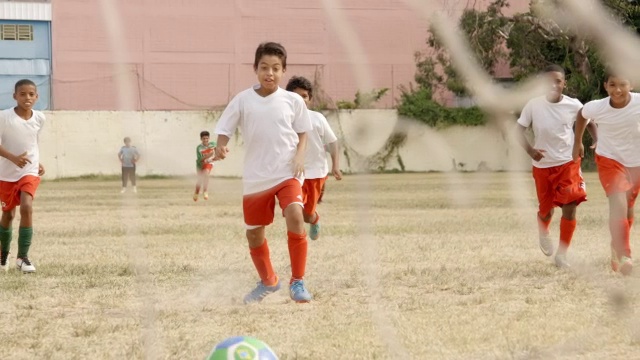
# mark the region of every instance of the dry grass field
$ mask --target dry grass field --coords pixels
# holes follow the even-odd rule
[[[42,183],[35,204],[35,232],[31,255],[38,273],[24,276],[14,269],[0,275],[2,359],[203,359],[217,342],[232,335],[250,335],[266,341],[284,359],[640,359],[640,267],[630,278],[622,278],[608,269],[607,204],[595,174],[586,174],[590,200],[578,208],[578,225],[570,255],[573,268],[559,271],[538,249],[533,184],[530,174],[470,173],[348,176],[341,183],[330,179],[321,212],[323,228],[320,240],[310,241],[306,283],[316,299],[310,304],[293,304],[284,288],[258,305],[244,306],[240,300],[258,281],[246,247],[241,210],[241,180],[214,178],[210,201],[191,201],[192,179],[141,179],[138,194],[119,194],[118,181],[66,181]],[[290,275],[283,219],[279,218],[267,231],[275,267],[282,277]],[[636,251],[640,251],[637,228],[631,232]],[[554,237],[558,234],[559,211],[552,225]],[[17,230],[14,234],[11,262],[15,260]]]

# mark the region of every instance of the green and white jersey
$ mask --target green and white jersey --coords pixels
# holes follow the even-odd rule
[[[201,143],[197,146],[197,156],[196,165],[198,169],[202,168],[204,164],[203,160],[207,155],[212,154],[214,153],[216,145],[216,142],[212,141],[206,145],[206,146]],[[213,156],[212,156],[205,161],[209,163],[212,162]]]

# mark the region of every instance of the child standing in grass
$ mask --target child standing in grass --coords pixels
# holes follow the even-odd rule
[[[562,94],[566,83],[564,69],[557,65],[550,65],[543,72],[549,83],[548,94],[530,100],[524,108],[518,121],[521,144],[532,159],[533,173],[539,205],[537,217],[539,228],[539,244],[544,255],[551,256],[555,250],[549,234],[549,226],[556,206],[561,208],[559,245],[555,257],[555,264],[559,267],[569,267],[566,255],[577,224],[576,213],[578,204],[586,200],[586,187],[581,173],[580,160],[573,161],[571,154],[574,140],[573,127],[577,114],[582,106],[580,101]],[[524,134],[525,130],[530,127],[534,130],[535,142],[533,146],[529,143]],[[595,127],[590,130],[595,139]]]
[[[216,127],[217,138],[216,159],[224,159],[228,152],[227,144],[239,126],[242,131],[246,149],[243,174],[243,211],[251,257],[260,279],[255,288],[243,298],[245,303],[259,302],[280,288],[280,280],[272,266],[269,247],[265,235],[265,227],[273,222],[276,198],[286,220],[288,244],[292,274],[289,283],[290,297],[297,302],[309,302],[312,298],[305,286],[303,279],[305,273],[307,253],[307,242],[303,214],[302,188],[307,132],[312,130],[307,107],[299,95],[280,88],[279,83],[286,68],[286,49],[278,43],[268,42],[259,45],[255,53],[254,68],[259,84],[236,95],[225,109]]]
[[[326,148],[329,152],[332,160],[332,173],[336,180],[341,180],[342,176],[339,166],[339,146],[336,137],[324,115],[315,111],[308,111],[314,129],[308,133],[308,143],[305,158],[305,179],[302,187],[304,207],[303,212],[305,223],[310,223],[309,236],[311,240],[318,240],[320,233],[320,217],[316,209],[322,195],[329,170],[326,157]],[[313,89],[311,82],[303,77],[292,77],[287,84],[286,90],[295,92],[301,96],[308,108],[312,99]]]
[[[2,216],[0,220],[0,269],[8,271],[8,258],[12,236],[12,223],[15,216],[16,207],[20,207],[20,217],[16,266],[21,272],[32,273],[37,270],[28,256],[33,234],[32,221],[32,206],[36,191],[40,182],[40,178],[44,173],[44,167],[40,163],[38,141],[40,132],[45,122],[45,117],[43,113],[32,109],[38,98],[37,86],[30,80],[25,79],[18,81],[15,85],[13,96],[17,103],[15,107],[0,112],[0,198],[2,206]]]
[[[630,80],[608,69],[605,79],[604,87],[609,96],[603,99],[588,102],[578,113],[573,151],[573,158],[578,161],[584,154],[584,149],[581,141],[586,127],[595,122],[598,127],[598,142],[595,152],[599,179],[608,199],[609,207],[609,228],[611,236],[611,266],[613,271],[618,271],[624,275],[630,275],[633,267],[630,243],[630,230],[634,220],[634,204],[640,190],[640,94],[632,92]]]
[[[208,192],[209,177],[213,166],[213,161],[215,153],[216,141],[209,141],[210,137],[210,133],[207,131],[202,131],[200,134],[201,143],[196,148],[197,157],[196,161],[197,179],[193,201],[198,201],[200,190],[202,187],[204,200],[208,200],[209,197]]]
[[[128,181],[132,182],[131,183],[133,192],[137,194],[136,179],[136,164],[140,157],[140,155],[136,147],[131,145],[131,139],[128,137],[124,137],[124,146],[122,146],[118,154],[118,157],[121,163],[122,167],[122,188],[121,193],[126,192]]]

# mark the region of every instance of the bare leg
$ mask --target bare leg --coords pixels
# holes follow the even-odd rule
[[[208,169],[202,171],[202,180],[201,178],[203,190],[205,192],[209,191],[208,190],[208,186],[210,178],[210,170]]]
[[[262,246],[265,240],[265,227],[263,226],[258,228],[249,230],[246,231],[246,235],[248,242],[250,248],[256,248]]]
[[[15,216],[15,208],[9,211],[3,211],[0,220],[0,226],[1,226],[6,229],[10,229],[12,226],[12,222]]]
[[[626,193],[621,192],[612,194],[608,197],[609,203],[609,223],[611,236],[612,246],[616,250],[618,257],[623,255],[628,256],[626,253],[626,245],[628,237],[628,209]]]
[[[33,223],[32,218],[32,212],[33,198],[30,194],[25,192],[21,192],[21,198],[20,213],[21,217],[20,222],[20,227],[25,228],[31,228]]]
[[[307,223],[311,224],[312,223],[317,219],[317,212],[313,212],[315,213],[310,215],[309,214],[303,213],[304,222]]]
[[[567,204],[562,207],[562,217],[568,220],[575,220],[577,211],[577,205],[574,201],[574,203]]]
[[[299,204],[290,204],[284,211],[284,215],[286,220],[287,230],[293,233],[300,234],[304,232],[304,222],[305,224],[302,208]]]

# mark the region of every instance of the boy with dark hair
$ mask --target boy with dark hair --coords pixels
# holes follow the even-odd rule
[[[208,192],[209,177],[213,166],[213,161],[215,154],[216,141],[209,141],[210,137],[210,133],[207,131],[202,131],[200,134],[201,143],[196,147],[197,157],[196,161],[197,179],[193,200],[197,202],[201,187],[203,191],[203,199],[207,201],[209,197]]]
[[[309,111],[313,131],[308,132],[308,141],[305,159],[305,178],[302,189],[304,206],[303,213],[305,222],[310,224],[309,237],[313,240],[319,239],[320,225],[320,217],[316,209],[320,199],[329,170],[326,157],[326,148],[332,157],[332,173],[337,180],[341,180],[342,176],[339,166],[339,149],[337,138],[323,114],[315,111]],[[313,88],[311,82],[303,77],[291,77],[285,90],[300,94],[308,108],[313,96]]]
[[[559,243],[555,258],[555,264],[559,267],[569,267],[566,254],[576,227],[576,211],[578,204],[586,200],[586,187],[580,170],[580,161],[573,161],[571,152],[573,147],[573,126],[578,112],[582,106],[580,101],[562,94],[566,84],[564,69],[557,65],[551,65],[544,69],[543,75],[549,83],[548,94],[530,100],[525,106],[517,122],[520,133],[520,143],[532,159],[533,173],[539,205],[537,219],[539,227],[539,244],[544,255],[551,256],[555,250],[549,234],[549,228],[555,205],[562,208]],[[535,142],[533,147],[525,136],[525,130],[530,127],[534,130]],[[592,135],[596,138],[595,128],[591,128]]]
[[[38,141],[40,132],[45,122],[45,114],[32,109],[38,98],[37,88],[34,82],[25,79],[16,82],[13,97],[17,101],[17,106],[0,112],[0,198],[2,205],[2,216],[0,220],[0,269],[8,271],[8,258],[12,236],[12,223],[15,216],[15,207],[20,206],[20,222],[16,265],[19,270],[25,273],[31,273],[37,270],[28,257],[28,252],[31,244],[33,232],[32,225],[32,206],[36,191],[40,182],[40,176],[44,174],[44,167],[40,163]]]
[[[268,245],[265,235],[265,227],[273,222],[276,198],[286,220],[288,244],[292,275],[289,282],[290,297],[297,302],[309,302],[312,298],[303,281],[306,266],[307,242],[303,216],[302,187],[304,168],[304,157],[308,131],[312,130],[308,112],[302,97],[280,88],[279,83],[286,69],[286,50],[279,43],[267,42],[259,45],[255,52],[254,71],[260,83],[236,95],[225,109],[216,127],[217,140],[216,159],[224,159],[228,152],[227,144],[237,128],[241,128],[245,144],[245,155],[243,175],[243,211],[251,257],[261,279],[254,290],[245,296],[244,303],[258,302],[280,288],[280,280],[273,269]]]
[[[132,189],[134,193],[137,193],[136,178],[136,164],[140,157],[140,155],[136,147],[131,145],[131,139],[128,137],[124,137],[124,146],[122,146],[118,153],[118,157],[121,163],[122,173],[122,188],[121,193],[126,192],[128,180],[132,185]]]
[[[640,94],[633,92],[629,79],[608,69],[605,78],[604,86],[609,96],[603,99],[590,101],[578,112],[573,151],[573,158],[578,160],[585,154],[581,141],[586,127],[593,123],[597,124],[599,134],[597,147],[595,149],[595,157],[599,178],[609,202],[609,226],[611,237],[611,266],[613,271],[618,271],[625,275],[629,275],[633,268],[630,244],[630,231],[634,218],[634,204],[640,190]]]

